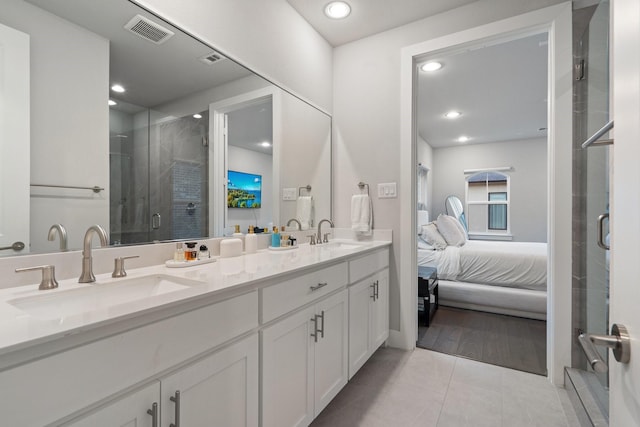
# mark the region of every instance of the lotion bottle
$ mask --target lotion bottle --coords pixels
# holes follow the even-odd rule
[[[235,225],[235,230],[233,234],[233,237],[242,237],[243,235],[241,231],[240,230],[240,225]]]
[[[247,254],[251,254],[256,252],[257,250],[257,236],[254,232],[254,226],[249,226],[249,230],[247,235],[245,237],[245,253]]]
[[[272,235],[271,243],[271,247],[278,248],[276,247],[280,247],[280,235],[277,227],[274,227]]]

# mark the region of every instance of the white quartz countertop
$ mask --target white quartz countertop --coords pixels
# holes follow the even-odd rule
[[[79,284],[76,279],[60,280],[57,290],[38,291],[38,284],[0,289],[0,359],[6,355],[13,355],[0,363],[0,369],[22,359],[20,353],[35,348],[54,344],[62,338],[77,337],[76,344],[99,338],[101,328],[106,334],[114,333],[107,328],[114,325],[135,327],[137,322],[149,322],[190,309],[194,303],[209,304],[244,290],[249,291],[265,282],[280,276],[345,260],[390,245],[389,241],[354,242],[336,239],[329,244],[312,246],[304,244],[293,250],[274,251],[267,249],[233,258],[219,258],[213,263],[180,268],[169,268],[163,265],[127,270],[127,278],[112,278],[110,273],[97,275],[95,284]],[[150,294],[144,294],[144,289],[139,292],[133,292],[129,284],[139,284],[149,277],[151,281],[164,279],[161,291],[158,286]]]

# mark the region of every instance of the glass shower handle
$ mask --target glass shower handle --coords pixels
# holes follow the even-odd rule
[[[160,228],[161,224],[161,217],[160,213],[154,213],[152,217],[152,229],[156,230]]]
[[[608,250],[610,249],[610,246],[605,243],[604,238],[604,227],[603,225],[605,220],[609,218],[609,214],[607,213],[599,216],[597,222],[597,243],[599,247],[603,249]]]

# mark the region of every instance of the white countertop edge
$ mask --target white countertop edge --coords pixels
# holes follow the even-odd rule
[[[208,305],[270,285],[273,281],[292,274],[298,274],[354,258],[391,245],[391,241],[371,240],[360,248],[342,251],[338,255],[312,262],[307,261],[299,265],[280,266],[280,270],[248,279],[233,281],[233,274],[226,278],[215,277],[224,282],[219,285],[213,284],[155,297],[153,303],[147,304],[142,300],[131,304],[131,311],[120,314],[99,316],[94,320],[84,322],[76,318],[69,326],[52,327],[47,333],[38,334],[33,332],[38,326],[52,321],[35,319],[26,315],[16,322],[8,322],[0,316],[0,370],[2,370],[94,341]],[[302,251],[273,252],[263,249],[257,253],[234,258],[219,259],[218,262],[181,269],[170,269],[163,265],[139,268],[130,270],[127,277],[132,278],[153,274],[165,274],[173,276],[192,278],[199,276],[200,280],[213,279],[212,269],[220,270],[221,264],[245,261],[247,257],[262,254],[272,257],[284,256]],[[19,292],[19,296],[38,295],[43,291],[37,291],[37,285],[0,290],[0,313],[4,310],[11,310],[15,312],[17,308],[8,305],[7,301],[18,296],[14,291]],[[13,326],[17,328],[25,328],[27,332],[31,331],[32,335],[6,339],[6,331]],[[111,279],[109,274],[96,275],[98,282]],[[322,244],[315,247],[309,247],[309,251],[323,250]],[[71,280],[61,281],[61,285],[74,286]],[[93,284],[76,286],[98,286]]]

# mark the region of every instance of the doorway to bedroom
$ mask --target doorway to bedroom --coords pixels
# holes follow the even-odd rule
[[[547,139],[548,91],[548,32],[539,30],[480,41],[472,44],[427,54],[415,62],[418,68],[414,90],[416,101],[415,125],[417,162],[417,250],[419,271],[418,328],[417,346],[542,375],[547,375],[546,359],[547,257],[548,143]]]

